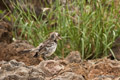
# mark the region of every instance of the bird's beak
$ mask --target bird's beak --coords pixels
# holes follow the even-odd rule
[[[63,39],[59,36],[58,39],[61,40]]]

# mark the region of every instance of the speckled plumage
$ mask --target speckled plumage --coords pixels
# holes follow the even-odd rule
[[[57,46],[57,42],[60,38],[61,39],[59,34],[56,32],[52,32],[47,40],[41,43],[40,43],[38,47],[26,50],[23,51],[26,52],[34,52],[35,53],[34,57],[39,57],[41,54],[43,57],[44,58],[51,56],[56,50]]]

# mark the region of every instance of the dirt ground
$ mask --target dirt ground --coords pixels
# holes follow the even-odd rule
[[[12,35],[12,27],[9,23],[5,22],[1,21],[3,22],[0,22],[0,61],[4,60],[7,61],[14,59],[16,59],[18,61],[22,61],[26,63],[28,65],[34,65],[39,63],[40,61],[36,58],[32,58],[30,54],[24,54],[18,53],[19,51],[30,48],[33,48],[33,46],[28,43],[26,42],[28,41],[24,41],[18,40],[13,42],[12,39],[13,38]]]

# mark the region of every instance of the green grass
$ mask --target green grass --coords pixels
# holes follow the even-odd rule
[[[75,0],[72,2],[65,5],[66,6],[60,5],[59,0],[56,0],[56,1],[51,7],[47,14],[44,12],[40,14],[39,18],[37,18],[34,10],[31,12],[28,7],[27,10],[27,12],[24,11],[19,3],[16,4],[12,3],[13,7],[14,5],[14,10],[12,14],[14,22],[14,29],[15,27],[14,33],[14,37],[16,38],[20,37],[19,38],[27,40],[32,44],[35,46],[40,45],[38,44],[45,40],[50,32],[56,31],[60,33],[63,39],[62,40],[58,42],[58,47],[55,53],[57,55],[61,57],[62,55],[66,56],[70,51],[77,50],[81,53],[82,59],[95,58],[106,56],[107,56],[109,51],[111,51],[112,53],[111,47],[116,37],[119,36],[119,32],[120,30],[119,25],[120,27],[119,18],[119,14],[120,16],[118,9],[120,8],[115,8],[114,2],[110,2],[110,5],[108,1],[101,0],[101,2],[100,2],[97,0],[90,1],[90,0],[86,3],[86,1],[84,0]],[[43,19],[43,15],[46,15],[46,18]],[[22,32],[18,34],[19,31],[21,31]]]

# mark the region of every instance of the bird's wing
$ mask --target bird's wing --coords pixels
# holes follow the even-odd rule
[[[25,49],[24,50],[17,52],[19,53],[23,53],[21,54],[25,53],[28,53],[32,50],[30,49]]]
[[[48,53],[51,46],[53,46],[54,42],[46,42],[43,46],[39,51],[40,54],[47,54]]]
[[[35,52],[35,53],[39,51],[43,46],[43,43],[40,43],[38,47],[29,49],[25,49],[19,52],[20,53],[26,53]]]
[[[36,57],[40,55],[47,55],[45,54],[49,53],[49,49],[48,51],[49,47],[52,47],[50,46],[54,43],[50,41],[46,41],[45,43],[40,44],[37,48],[38,52],[35,53],[37,54],[33,55]]]
[[[35,48],[37,49],[32,50],[36,53],[32,56],[37,57],[41,54],[43,54],[40,52],[43,52],[44,54],[45,48],[45,43],[43,42],[44,43],[40,43],[38,47]]]
[[[36,52],[40,51],[40,48],[41,50],[44,46],[44,44],[42,43],[40,43],[39,46],[37,46],[34,50],[33,48],[32,52]]]
[[[47,47],[50,42],[49,40],[48,40],[44,42],[39,44],[40,45],[36,48],[40,50],[38,51],[40,51],[46,47]]]

